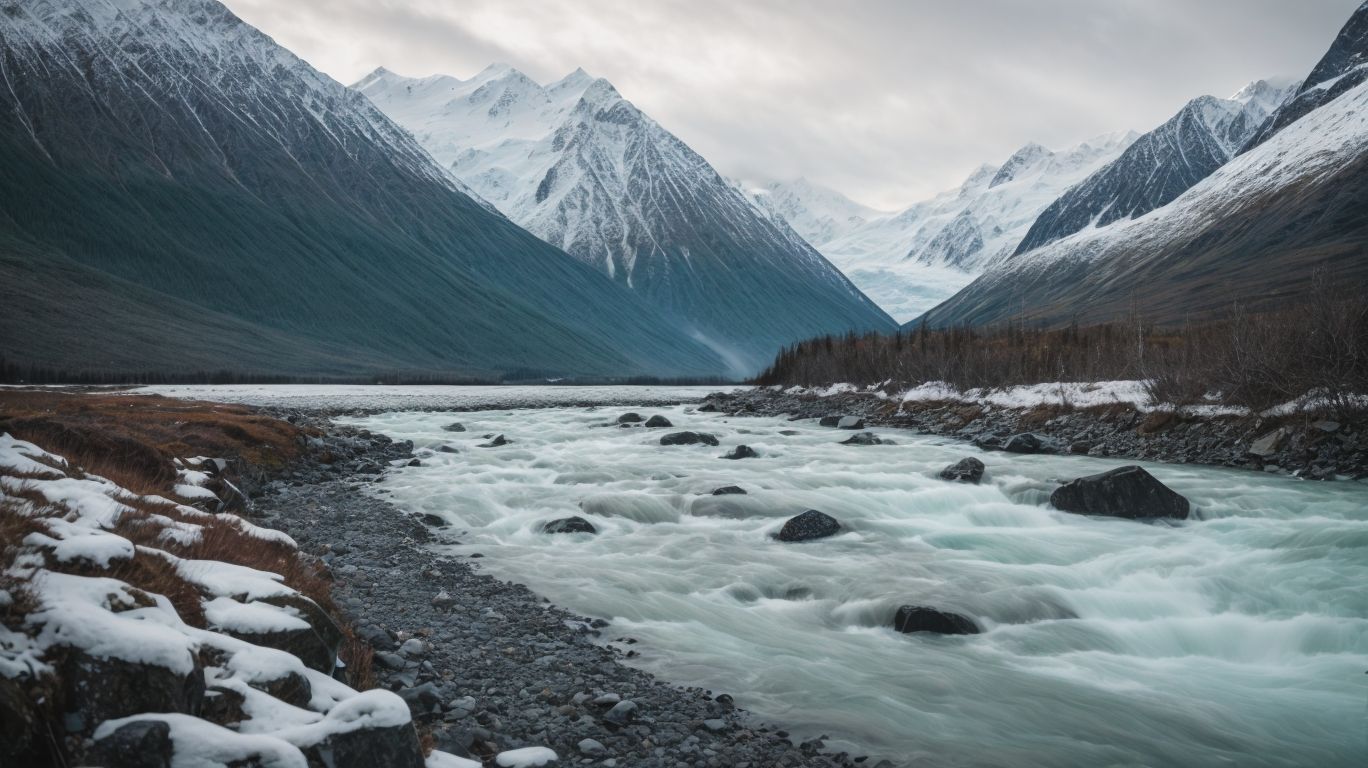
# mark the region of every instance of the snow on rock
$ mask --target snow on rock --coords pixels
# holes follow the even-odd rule
[[[529,747],[501,752],[495,757],[495,764],[501,768],[537,768],[557,763],[558,757],[555,752],[548,748],[542,747]]]
[[[32,529],[19,541],[7,573],[22,580],[35,604],[20,627],[0,625],[0,677],[32,680],[64,674],[84,674],[81,684],[116,692],[97,703],[75,700],[77,729],[99,741],[130,723],[154,719],[169,726],[174,766],[223,766],[240,764],[304,768],[325,742],[344,734],[391,729],[381,738],[384,750],[412,751],[401,762],[409,766],[421,761],[407,706],[396,694],[378,690],[361,693],[309,667],[292,652],[257,645],[227,633],[252,637],[307,630],[312,626],[297,608],[260,602],[273,597],[303,598],[277,574],[220,561],[183,558],[156,545],[136,545],[119,532],[136,529],[136,540],[167,546],[197,543],[206,524],[235,525],[244,534],[294,547],[293,541],[226,514],[210,515],[159,497],[139,496],[106,479],[84,473],[34,445],[0,433],[0,500],[6,501],[5,513],[21,515]],[[137,691],[156,670],[167,670],[171,687],[235,693],[244,718],[230,730],[187,713],[200,694],[176,694],[161,701],[170,709],[121,717],[131,709],[118,690]],[[199,592],[207,629],[188,624],[168,597],[92,571],[140,559],[163,560],[188,588]],[[292,678],[308,682],[309,700],[304,708],[267,694],[272,682]],[[181,469],[178,478],[184,487],[197,488],[210,477],[196,470]],[[0,606],[14,603],[14,595],[0,589]],[[79,673],[67,673],[70,663],[53,661],[78,658]],[[184,682],[202,674],[202,686]]]

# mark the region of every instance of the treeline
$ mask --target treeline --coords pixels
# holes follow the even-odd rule
[[[513,384],[560,385],[591,385],[595,384],[663,386],[723,385],[735,382],[721,377],[665,378],[646,376],[579,378],[557,377],[551,374],[524,370],[510,372],[502,376],[485,378],[425,372],[394,371],[352,376],[300,376],[226,370],[183,372],[148,371],[135,372],[87,371],[15,363],[0,355],[0,384],[116,386],[121,385],[337,384],[392,385],[459,385],[463,386]]]
[[[1166,327],[1147,323],[1137,314],[1124,321],[1082,327],[1036,328],[1013,322],[989,328],[914,329],[894,334],[815,338],[786,348],[755,382],[762,385],[820,385],[842,382],[910,386],[929,381],[944,381],[964,390],[1061,381],[1146,380],[1154,401],[1181,404],[1213,401],[1262,409],[1314,392],[1324,397],[1333,408],[1363,408],[1356,395],[1368,395],[1368,297],[1363,286],[1332,286],[1319,274],[1307,293],[1275,309],[1254,313],[1234,304],[1223,318]]]

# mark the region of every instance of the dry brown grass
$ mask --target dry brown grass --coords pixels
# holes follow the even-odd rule
[[[338,653],[346,665],[347,684],[359,691],[375,689],[378,685],[374,670],[374,650],[370,645],[356,635],[354,626],[342,622],[344,641]]]
[[[90,394],[41,390],[0,390],[0,432],[9,432],[64,457],[87,472],[103,476],[134,492],[168,494],[176,476],[171,458],[206,455],[226,458],[239,457],[251,464],[269,468],[281,466],[299,455],[302,429],[286,421],[257,414],[248,407],[174,399],[155,395]]]

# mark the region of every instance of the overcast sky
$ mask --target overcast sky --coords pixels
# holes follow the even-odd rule
[[[1360,0],[783,0],[226,0],[236,13],[335,78],[349,84],[380,64],[403,75],[449,74],[466,79],[494,61],[511,64],[542,83],[557,79],[577,67],[612,81],[622,94],[698,151],[724,174],[751,180],[809,178],[874,207],[896,209],[953,186],[982,162],[999,163],[1028,140],[1056,149],[1117,129],[1149,130],[1200,93],[1227,96],[1252,79],[1279,75],[1303,77]]]

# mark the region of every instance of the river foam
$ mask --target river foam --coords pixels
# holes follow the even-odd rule
[[[1368,589],[1368,491],[1362,483],[1313,483],[1243,471],[1147,464],[1152,473],[1194,502],[1196,519],[1181,523],[1146,523],[1063,514],[1047,506],[1056,482],[1120,465],[1104,459],[982,453],[960,442],[874,429],[896,445],[839,446],[848,433],[774,418],[730,418],[682,407],[659,408],[678,428],[713,432],[722,446],[661,447],[662,430],[609,426],[623,408],[380,414],[353,422],[431,450],[449,444],[460,452],[423,455],[422,466],[398,468],[376,487],[403,509],[442,516],[453,524],[451,554],[482,553],[489,573],[528,584],[560,605],[614,621],[606,637],[637,637],[638,662],[667,680],[732,692],[740,704],[802,736],[833,735],[832,746],[917,765],[978,766],[1362,766],[1368,753]],[[893,612],[907,602],[971,615],[986,631],[970,637],[900,635],[890,628]],[[819,542],[786,545],[769,539],[785,519],[812,507],[841,519],[847,532]],[[935,478],[939,469],[965,455],[977,455],[989,467],[982,486],[956,485]],[[598,535],[540,534],[541,522],[571,514],[591,520]],[[740,442],[761,456],[733,462],[717,458]],[[479,449],[485,433],[507,435],[509,446]],[[748,496],[710,496],[723,485],[740,485]],[[465,434],[442,430],[453,419],[465,423]]]

